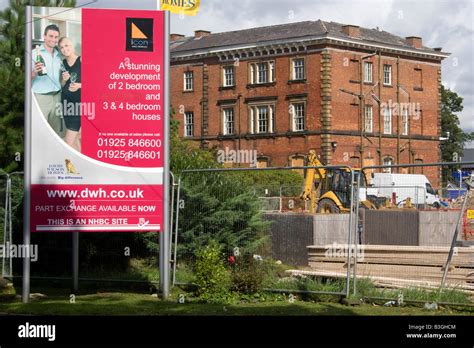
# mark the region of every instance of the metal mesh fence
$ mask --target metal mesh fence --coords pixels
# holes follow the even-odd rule
[[[376,210],[359,209],[358,222],[361,232],[359,254],[354,263],[354,275],[358,281],[369,282],[377,287],[384,288],[390,294],[398,293],[427,298],[426,291],[436,294],[438,300],[443,298],[449,302],[467,301],[474,290],[474,249],[466,238],[473,223],[467,219],[469,207],[474,208],[474,201],[468,189],[456,190],[456,197],[447,189],[434,190],[428,185],[419,187],[405,188],[395,185],[391,187],[370,187],[382,196],[391,197],[393,205]],[[423,166],[443,168],[459,164],[427,164]],[[400,204],[400,198],[408,197],[411,205]],[[386,167],[373,166],[364,169],[381,169]],[[361,294],[358,287],[354,286],[353,293]]]
[[[260,260],[265,267],[264,287],[275,291],[289,289],[306,292],[343,294],[347,287],[347,274],[332,280],[331,288],[320,284],[295,282],[293,275],[306,278],[305,272],[309,270],[310,257],[309,248],[315,241],[315,221],[312,214],[307,213],[308,202],[301,199],[304,178],[299,175],[293,180],[300,182],[293,184],[269,183],[268,175],[270,171],[277,176],[289,172],[291,168],[280,168],[269,170],[233,170],[195,171],[184,172],[181,177],[180,196],[183,205],[179,211],[179,220],[176,239],[176,255],[173,280],[175,284],[194,282],[194,268],[196,261],[196,252],[206,246],[211,240],[215,240],[222,246],[227,267],[232,271],[233,263],[240,259]],[[341,222],[339,229],[342,239],[347,243],[350,231],[349,226],[351,220],[347,219]]]
[[[290,169],[242,170],[188,171],[181,175],[179,187],[173,192],[172,245],[173,284],[195,282],[194,270],[196,259],[196,252],[213,240],[217,240],[224,250],[226,266],[230,268],[240,257],[264,263],[265,289],[342,294],[348,294],[349,284],[348,271],[359,282],[350,288],[356,294],[364,294],[364,286],[369,282],[372,287],[398,291],[439,290],[442,284],[446,292],[454,291],[461,297],[453,299],[454,303],[474,292],[474,196],[467,189],[456,199],[445,199],[444,190],[438,190],[441,207],[428,204],[426,186],[383,185],[359,188],[355,181],[350,187],[348,209],[337,214],[309,214],[309,201],[300,200],[304,178],[300,176],[285,182],[277,181],[281,173],[289,174]],[[159,281],[159,233],[80,233],[79,239],[80,281],[149,283]],[[72,233],[32,233],[31,243],[38,246],[38,259],[31,263],[32,285],[36,280],[69,280],[72,276]],[[22,244],[23,179],[21,175],[0,178],[0,243]],[[21,276],[21,259],[1,256],[2,276]],[[379,198],[377,209],[370,209],[358,203],[374,194]],[[392,205],[382,205],[383,200],[393,201]],[[317,285],[303,279],[317,280]]]
[[[249,183],[241,183],[236,172],[186,172],[183,178],[184,205],[179,218],[188,221],[179,224],[178,255],[175,265],[175,278],[176,283],[193,281],[194,252],[210,238],[218,238],[225,247],[226,259],[236,255],[234,250],[245,251],[245,243],[251,244],[251,235],[247,239],[235,240],[226,236],[227,231],[238,235],[246,226],[247,220],[234,218],[238,214],[235,209],[221,214],[215,214],[229,200],[238,201],[238,195],[248,193],[247,200],[253,200],[259,204],[254,208],[264,212],[263,220],[272,222],[259,234],[268,240],[261,249],[248,249],[271,262],[282,262],[288,270],[275,281],[285,283],[285,278],[299,276],[338,283],[336,294],[348,289],[344,284],[349,284],[347,273],[353,266],[354,294],[364,293],[359,291],[355,279],[377,291],[407,292],[411,296],[420,296],[418,292],[437,291],[443,286],[446,292],[455,292],[454,302],[467,299],[468,292],[473,290],[474,249],[469,245],[467,236],[473,232],[474,214],[468,214],[470,203],[462,207],[465,194],[448,203],[431,186],[425,176],[397,177],[402,179],[419,180],[424,178],[427,182],[363,186],[359,190],[356,181],[352,186],[357,202],[350,201],[346,210],[336,214],[308,214],[309,203],[298,199],[303,185],[260,185],[259,180]],[[358,204],[363,201],[373,202],[377,209],[368,209],[368,203]],[[274,282],[271,289],[279,289],[278,284]],[[458,235],[452,247],[454,233]],[[198,221],[190,221],[198,215]],[[358,218],[352,220],[352,213]],[[198,241],[202,244],[192,244]],[[352,238],[348,244],[350,234]]]

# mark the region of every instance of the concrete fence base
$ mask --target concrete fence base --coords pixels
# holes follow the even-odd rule
[[[366,210],[361,213],[362,219],[362,232],[360,237],[362,244],[369,245],[433,246],[449,247],[455,230],[459,212],[454,211]],[[321,214],[271,213],[264,215],[266,220],[271,221],[270,233],[273,259],[280,260],[284,263],[297,266],[308,264],[307,253],[307,245],[319,245],[346,244],[348,240],[348,234],[349,214]],[[463,240],[463,234],[459,233],[458,240]],[[358,236],[358,231],[353,232]]]

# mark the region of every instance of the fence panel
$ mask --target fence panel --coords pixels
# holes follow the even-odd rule
[[[452,190],[439,189],[440,196],[436,197],[428,184],[425,190],[424,187],[408,189],[394,186],[393,188],[371,187],[371,190],[404,197],[409,197],[413,206],[401,204],[397,198],[395,205],[375,210],[363,210],[358,216],[358,224],[361,228],[360,246],[358,250],[362,255],[355,259],[354,272],[356,281],[366,280],[377,287],[385,288],[390,296],[398,294],[429,299],[442,302],[469,303],[469,298],[474,292],[474,247],[470,245],[467,235],[471,224],[467,210],[474,209],[474,199],[468,189],[456,190],[457,195],[453,199]],[[434,163],[436,164],[407,165],[413,167],[436,167],[444,169],[460,165],[457,163]],[[404,167],[404,165],[366,167],[362,170],[382,170],[386,168]],[[434,198],[439,198],[439,205],[427,201]],[[356,283],[354,283],[354,294],[360,294]],[[418,192],[412,191],[419,188]]]
[[[322,269],[311,269],[311,248],[318,240],[315,236],[315,224],[314,215],[306,213],[307,203],[299,198],[303,190],[304,177],[298,176],[299,184],[281,184],[268,183],[268,173],[282,173],[295,168],[268,168],[264,169],[213,170],[187,171],[181,177],[181,187],[179,195],[183,201],[183,205],[179,212],[179,218],[174,281],[177,284],[194,282],[194,266],[196,262],[196,252],[208,244],[210,240],[217,240],[223,249],[228,268],[232,270],[232,264],[237,258],[260,259],[266,264],[266,287],[278,291],[284,288],[300,286],[288,283],[289,275],[303,275],[317,278]],[[348,290],[347,267],[334,282],[331,293],[343,294]],[[348,213],[343,223],[346,227],[341,229],[341,236],[346,248],[353,223],[352,214]],[[320,233],[332,234],[332,229],[328,228]],[[276,265],[281,265],[286,272],[279,272]],[[348,190],[349,204],[351,204],[352,191]],[[297,290],[311,292],[306,286]],[[251,182],[245,179],[250,172],[252,177]],[[331,248],[333,244],[320,246],[324,248]],[[313,292],[328,293],[326,289]],[[343,257],[347,262],[348,254],[344,253]],[[334,255],[336,259],[341,255]]]

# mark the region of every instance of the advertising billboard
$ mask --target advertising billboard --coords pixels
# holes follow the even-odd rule
[[[30,227],[32,232],[55,231],[134,231],[138,232],[161,231],[163,226],[164,130],[165,115],[164,108],[165,79],[164,58],[165,54],[164,15],[162,11],[84,9],[33,7],[32,40],[27,45],[31,51],[31,112],[26,114],[31,123],[30,148]]]

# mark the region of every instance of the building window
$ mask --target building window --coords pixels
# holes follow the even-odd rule
[[[384,65],[383,68],[383,74],[384,79],[383,84],[386,85],[391,85],[392,83],[392,66],[390,65]]]
[[[372,83],[372,63],[370,62],[364,62],[364,82]]]
[[[301,167],[305,166],[305,157],[300,155],[296,155],[292,156],[290,160],[291,160],[290,166],[293,167]],[[293,169],[293,171],[297,172],[301,175],[304,176],[304,169]]]
[[[409,111],[407,107],[404,107],[402,111],[402,134],[404,135],[408,135],[409,125]]]
[[[194,136],[194,117],[193,112],[185,112],[184,132],[184,136],[186,137],[190,137]]]
[[[417,90],[423,90],[423,78],[422,69],[418,68],[416,68],[414,69],[415,81],[414,89]]]
[[[292,116],[292,130],[295,131],[304,131],[305,129],[305,103],[293,103],[295,104],[291,104],[290,108]]]
[[[266,157],[259,157],[257,160],[257,168],[267,168],[269,165],[269,159]]]
[[[392,111],[390,108],[386,107],[383,110],[384,131],[384,134],[392,134]]]
[[[234,67],[232,66],[226,66],[224,67],[223,68],[223,86],[225,87],[234,86]]]
[[[191,71],[186,71],[184,74],[184,91],[192,91],[193,89],[194,82],[193,79],[193,72]]]
[[[275,79],[274,61],[268,61],[264,62],[252,63],[250,65],[250,75],[251,84],[259,84],[273,82]]]
[[[414,167],[413,173],[416,174],[423,174],[423,171],[424,167],[420,166],[416,167]],[[423,159],[417,158],[414,160],[414,164],[423,164]]]
[[[353,82],[360,82],[360,67],[359,60],[354,59],[350,59],[349,63],[350,73],[351,78],[350,81]]]
[[[235,133],[234,114],[234,109],[232,108],[226,108],[224,109],[223,110],[223,134],[226,135],[231,135]]]
[[[269,81],[268,76],[268,72],[269,68],[267,63],[258,63],[257,66],[257,83],[265,83]]]
[[[302,58],[292,59],[293,70],[293,74],[292,79],[295,80],[303,80],[305,77],[305,68],[304,59]]]
[[[384,158],[383,159],[383,163],[384,167],[386,165],[392,165],[393,163],[393,161],[391,157],[386,157]],[[385,173],[390,173],[392,172],[392,168],[384,168],[383,171]]]
[[[370,133],[374,132],[373,131],[373,107],[370,105],[366,105],[365,108],[365,132]]]
[[[275,114],[273,105],[260,105],[256,106],[252,106],[250,109],[251,118],[250,116],[250,133],[272,133],[274,130],[274,124]]]

